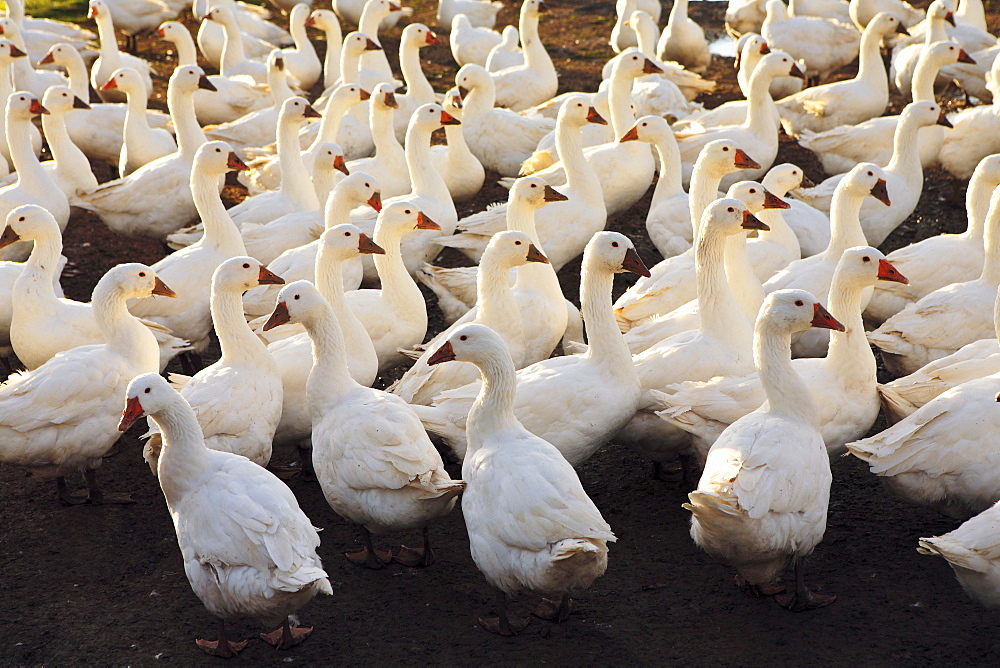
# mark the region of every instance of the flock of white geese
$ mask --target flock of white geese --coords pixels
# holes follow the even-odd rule
[[[538,30],[543,0],[523,0],[517,27],[493,30],[501,2],[440,0],[437,21],[460,68],[451,91],[434,91],[421,66],[420,49],[443,38],[419,22],[401,28],[398,73],[390,68],[379,37],[411,13],[391,0],[334,0],[332,10],[283,0],[287,32],[258,7],[227,0],[196,1],[197,35],[175,20],[185,0],[89,0],[97,31],[25,16],[22,0],[9,0],[0,27],[2,139],[0,345],[25,368],[0,385],[0,462],[55,476],[63,504],[130,502],[100,487],[95,472],[123,430],[147,415],[144,455],[165,496],[191,586],[220,624],[218,639],[196,641],[208,653],[231,657],[247,644],[226,637],[225,620],[249,616],[276,630],[261,637],[281,649],[300,643],[313,631],[288,620],[317,593],[333,593],[317,552],[320,538],[287,486],[267,468],[274,443],[296,443],[334,512],[360,527],[364,548],[345,556],[361,567],[429,566],[435,561],[427,526],[461,502],[473,560],[499,594],[497,616],[478,620],[489,631],[511,636],[528,623],[506,613],[506,595],[526,591],[543,597],[535,615],[563,622],[578,594],[605,571],[613,534],[573,470],[608,442],[626,443],[656,463],[676,460],[703,473],[689,499],[692,539],[712,556],[736,569],[739,587],[797,612],[823,606],[836,598],[807,588],[803,564],[825,533],[833,455],[859,456],[899,496],[966,522],[949,534],[920,540],[920,551],[947,558],[964,588],[983,605],[1000,607],[1000,393],[1000,96],[1000,42],[987,31],[981,0],[933,0],[925,12],[894,0],[730,0],[726,28],[738,41],[738,80],[746,99],[707,109],[695,99],[714,88],[705,33],[675,0],[663,31],[658,0],[620,0],[600,90],[557,95],[557,71]],[[62,233],[74,207],[92,211],[114,232],[157,238],[176,250],[151,266],[121,263],[100,279],[88,304],[61,297]],[[918,207],[926,166],[936,163],[968,184],[968,231],[936,236],[885,255],[875,248]],[[154,30],[178,58],[166,92],[169,115],[146,108],[153,89],[150,64],[118,49],[116,27],[130,37]],[[649,239],[666,259],[647,269],[627,236],[603,228],[642,198],[657,176],[646,222]],[[831,177],[813,186],[795,164],[775,164],[780,128],[814,153]],[[459,220],[454,203],[477,195],[488,173],[502,176],[510,199]],[[564,298],[555,272],[582,254],[580,309]],[[946,117],[934,94],[954,79],[977,104]],[[428,313],[418,280],[434,292],[449,327],[427,342]],[[371,537],[420,529],[419,546],[379,550]],[[219,191],[232,170],[251,196],[227,211]],[[450,269],[431,264],[444,246],[459,250],[478,266]],[[622,271],[642,277],[612,304],[613,277]],[[462,465],[462,480],[451,479],[430,436]],[[387,391],[371,388],[379,374],[410,365]],[[898,116],[885,116],[891,87],[910,101]],[[99,185],[90,165],[103,160],[121,177]],[[880,386],[872,343],[896,379]],[[214,331],[221,359],[199,368]],[[858,61],[857,76],[827,83],[832,73]],[[867,439],[883,405],[892,426]],[[159,373],[177,355],[188,375]],[[326,39],[321,60],[307,31]],[[52,160],[38,161],[43,136]],[[780,583],[791,564],[795,585]],[[83,473],[85,490],[66,481]]]

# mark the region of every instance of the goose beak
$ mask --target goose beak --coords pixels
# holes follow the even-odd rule
[[[956,22],[954,16],[952,12],[948,12],[945,16],[944,18],[952,27],[956,27]]]
[[[548,258],[533,244],[529,244],[527,251],[526,258],[527,262],[535,262],[548,264],[549,262]]]
[[[74,96],[74,100],[73,107],[75,109],[91,109],[90,105],[86,102],[80,98]]]
[[[362,88],[363,89],[359,89],[359,93],[360,101],[365,101],[370,99],[370,93],[366,90]]]
[[[795,77],[800,79],[805,80],[806,78],[804,73],[797,63],[793,63],[791,67],[789,72],[789,76]]]
[[[960,49],[957,62],[971,64],[976,64],[976,62],[964,49]]]
[[[594,107],[589,107],[586,118],[588,122],[601,125],[608,125],[607,121],[602,117]]]
[[[908,284],[908,279],[904,276],[886,259],[880,259],[877,277],[879,280],[883,280],[905,284]]]
[[[350,175],[350,172],[343,155],[336,155],[333,162],[333,167],[345,175]]]
[[[157,28],[156,33],[157,36],[162,38],[165,37],[165,33],[164,28],[161,26]]]
[[[454,125],[461,125],[461,122],[456,118],[445,111],[442,110],[440,122],[443,126]]]
[[[415,227],[416,229],[425,230],[441,230],[439,225],[428,217],[422,212],[417,212],[417,223]]]
[[[401,11],[402,7],[398,4],[394,2],[389,2],[389,10],[392,11]]]
[[[32,101],[29,110],[32,114],[44,114],[46,115],[50,113],[37,99]]]
[[[619,139],[619,143],[624,142],[631,141],[635,141],[639,139],[638,132],[638,125],[632,127],[629,131]]]
[[[118,88],[115,77],[111,77],[105,84],[101,86],[100,91],[104,91],[116,89]]]
[[[734,155],[734,165],[739,168],[744,169],[760,169],[760,164],[753,160],[746,152],[741,149],[737,148]]]
[[[7,226],[0,237],[0,248],[4,248],[20,240],[19,236],[11,227]]]
[[[304,118],[321,118],[321,114],[317,111],[312,106],[307,104],[303,112]],[[393,104],[395,101],[393,98]]]
[[[771,53],[771,50],[768,44],[766,42],[761,45],[760,50],[760,54],[762,55],[766,55]]]
[[[743,219],[741,225],[743,229],[751,230],[768,231],[770,230],[769,226],[757,218],[746,209],[743,213]]]
[[[382,204],[380,194],[377,190],[368,201],[367,199],[367,204],[373,209],[377,212],[381,212],[382,208]]]
[[[26,52],[22,51],[12,44],[9,48],[10,55],[12,58],[23,57],[27,56]],[[2,29],[0,29],[0,34],[2,34]]]
[[[88,11],[87,18],[90,19],[96,18],[98,15],[98,11],[96,7],[94,6],[90,6]]]
[[[262,331],[268,331],[273,328],[290,322],[290,316],[285,302],[278,302],[272,314],[263,326]]]
[[[436,34],[432,31],[428,31],[426,38],[426,45],[433,45],[440,44]]]
[[[943,109],[940,113],[936,124],[949,128],[953,128],[953,125],[946,116]]]
[[[159,277],[155,277],[154,282],[154,286],[151,292],[152,295],[164,296],[165,297],[176,298],[177,294],[162,281]]]
[[[238,157],[236,153],[231,151],[228,156],[227,161],[227,166],[230,171],[244,171],[248,170],[248,166]]]
[[[469,89],[460,85],[457,88],[460,97],[464,102],[464,98],[468,95],[469,91]]]
[[[285,64],[282,56],[277,55],[274,60],[275,67],[280,71],[284,71]]]
[[[567,201],[569,198],[548,185],[544,187],[543,201],[548,202]]]
[[[663,73],[662,69],[652,61],[650,59],[646,58],[644,62],[642,72],[645,74],[652,74]]]
[[[870,194],[885,205],[890,207],[891,203],[887,189],[887,182],[883,179],[879,179],[871,189]]]
[[[50,64],[54,63],[54,56],[52,51],[50,51],[37,63],[40,65]],[[11,56],[16,57],[15,53],[16,47],[11,47]],[[18,56],[19,55],[25,55],[19,52]]]
[[[385,106],[394,109],[398,109],[398,104],[395,98],[395,94],[391,92],[387,92],[384,96],[384,101]]]
[[[314,27],[315,25],[315,18],[314,14],[310,14],[310,15],[306,20],[303,25],[308,28],[309,27]]]
[[[901,21],[897,23],[896,30],[895,28],[896,33],[901,34],[906,36],[910,36],[909,32],[905,25]]]
[[[456,357],[452,345],[450,341],[446,341],[443,345],[428,358],[427,365],[436,365],[444,362],[455,361]]]
[[[449,97],[449,103],[457,109],[463,109],[463,101],[461,95],[455,90]]]
[[[803,173],[800,183],[800,188],[806,188],[815,187],[816,183],[806,175]]]
[[[215,92],[218,89],[212,83],[207,76],[203,74],[199,78],[198,84],[198,88]]]
[[[791,207],[789,203],[770,192],[765,190],[763,207],[766,209],[787,209]]]
[[[737,50],[734,60],[734,69],[739,69],[742,58],[741,55],[741,50]]]
[[[145,413],[138,397],[130,397],[127,401],[126,406],[123,412],[118,428],[118,432],[125,432]]]
[[[814,303],[814,316],[811,322],[811,327],[824,328],[844,332],[846,328],[828,312],[819,302]]]
[[[358,249],[361,254],[385,254],[385,250],[364,233],[361,233],[359,239],[359,244]]]
[[[365,51],[381,50],[382,47],[377,43],[371,39],[367,37],[365,47]]]
[[[650,272],[637,253],[634,248],[628,248],[623,259],[621,267],[624,270],[645,277],[650,277]]]
[[[285,283],[284,279],[279,276],[262,265],[259,268],[258,281],[259,285],[279,285]]]

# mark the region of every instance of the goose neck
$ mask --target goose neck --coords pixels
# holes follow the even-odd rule
[[[911,94],[914,102],[926,101],[935,102],[934,89],[934,84],[939,72],[942,67],[942,63],[931,58],[932,51],[925,51],[918,60],[913,73],[911,84]]]
[[[186,493],[194,490],[203,485],[206,475],[211,469],[210,463],[211,453],[205,445],[201,427],[189,405],[178,400],[151,417],[162,433],[163,445],[158,458],[157,471],[158,479],[166,501],[171,509],[182,501]]]
[[[95,288],[92,300],[92,306],[96,322],[107,342],[107,349],[133,361],[143,361],[144,353],[148,352],[151,344],[153,354],[158,358],[157,346],[152,334],[148,328],[130,314],[126,305],[126,299],[122,294],[121,289],[116,286],[99,285]],[[155,371],[159,363],[154,363],[153,368],[144,369],[144,371]]]
[[[313,366],[307,381],[307,392],[311,406],[315,407],[322,406],[336,399],[348,391],[356,388],[357,384],[350,375],[347,360],[347,355],[342,331],[332,309],[328,307],[323,309],[323,313],[303,323],[311,340],[313,359]]]
[[[983,177],[978,177],[974,174],[967,189],[966,200],[968,226],[965,234],[971,237],[981,239],[983,238],[985,223],[993,190],[1000,185],[996,180]]]
[[[280,190],[285,196],[297,203],[305,210],[317,210],[320,206],[301,152],[298,138],[299,124],[296,120],[286,117],[281,117],[278,124],[277,147],[281,177]]]
[[[405,151],[396,138],[393,123],[394,113],[398,113],[394,109],[381,105],[372,104],[370,108],[370,115],[369,122],[375,147],[375,156],[377,160],[395,163],[401,163],[405,161]]]
[[[853,369],[860,370],[863,366],[874,379],[876,363],[866,337],[862,315],[864,287],[855,282],[844,280],[835,273],[828,298],[830,313],[845,326],[846,332],[830,331],[830,342],[826,359],[826,365],[837,373],[842,374]]]
[[[749,322],[740,308],[726,278],[725,263],[725,247],[728,239],[719,231],[710,228],[702,231],[695,245],[695,267],[700,318],[702,331],[722,340],[741,340],[737,337],[751,337]]]
[[[495,104],[495,86],[492,79],[488,78],[485,81],[469,91],[467,95],[463,97],[463,123],[483,115],[492,110]]]
[[[258,367],[267,364],[271,357],[264,344],[248,325],[243,310],[242,291],[228,287],[214,286],[210,299],[210,306],[213,325],[219,340],[221,352],[220,365],[252,365]]]
[[[925,40],[924,44],[925,48],[930,46],[937,42],[949,40],[947,32],[946,19],[937,17],[928,17],[929,27],[925,34]]]
[[[178,62],[176,66],[197,66],[197,54],[194,41],[190,34],[186,29],[181,31],[177,31],[177,38],[173,43],[177,53]]]
[[[477,275],[477,292],[478,322],[497,329],[495,323],[499,323],[502,327],[512,315],[516,316],[518,310],[509,281],[510,265],[490,260],[482,262]]]
[[[420,61],[420,49],[414,44],[404,42],[400,44],[399,61],[401,73],[407,88],[407,96],[415,100],[418,105],[433,103],[435,99],[435,94],[422,68]]]
[[[305,152],[311,159],[322,143],[329,142],[336,142],[342,120],[352,103],[343,97],[332,94],[325,105],[316,138]]]
[[[290,21],[288,31],[292,38],[296,50],[301,51],[311,50],[313,47],[308,35],[304,22],[298,21]]]
[[[69,49],[68,54],[60,64],[66,69],[69,82],[69,86],[76,96],[85,101],[89,100],[89,84],[86,66],[80,56],[75,50]],[[0,78],[4,78],[1,73]]]
[[[340,60],[340,76],[342,84],[358,84],[361,54],[349,48],[345,43]]]
[[[337,79],[341,72],[340,67],[340,62],[342,46],[342,35],[339,23],[338,21],[334,21],[324,30],[326,38],[326,49],[323,68],[324,74],[324,89],[330,89],[336,85]]]
[[[29,119],[21,116],[8,116],[6,123],[6,136],[14,171],[17,171],[17,183],[46,183],[51,181],[37,159],[31,145],[30,127],[31,123]]]
[[[167,100],[168,108],[175,131],[178,153],[186,162],[191,163],[197,150],[207,140],[197,120],[195,111],[193,91],[174,86],[168,86]]]
[[[773,123],[777,113],[773,99],[770,94],[769,88],[775,77],[758,66],[750,77],[750,89],[748,98],[747,117],[742,127],[750,129],[757,136],[765,136],[776,133]]]
[[[667,132],[655,145],[659,161],[659,174],[652,198],[651,207],[664,200],[684,193],[682,185],[681,172],[681,159],[679,149],[671,131]]]
[[[227,77],[237,73],[238,70],[247,59],[245,55],[242,37],[235,20],[228,20],[223,22],[224,39],[221,60],[221,74]]]
[[[984,241],[985,261],[981,277],[982,281],[995,285],[1000,285],[1000,189],[991,197],[989,210],[984,227]]]
[[[635,123],[636,119],[632,109],[631,102],[632,78],[623,73],[621,66],[615,66],[612,71],[611,82],[609,88],[609,101],[610,121],[615,137],[622,137]]]
[[[825,253],[831,261],[836,262],[846,249],[853,247],[867,245],[867,241],[860,223],[859,215],[863,202],[864,196],[849,189],[838,186],[833,195],[830,214],[831,226],[831,237]]]
[[[691,177],[689,187],[689,209],[694,236],[694,240],[699,238],[701,218],[705,210],[715,198],[723,176],[718,174],[711,167],[700,162],[696,162]]]
[[[913,117],[901,116],[893,138],[893,153],[891,159],[884,169],[885,174],[896,174],[901,176],[911,183],[917,179],[922,179],[923,169],[919,157],[919,150],[917,138],[920,128]]]
[[[124,137],[129,144],[137,146],[147,139],[151,130],[148,123],[147,110],[144,93],[131,92],[126,94],[126,111],[124,127]]]
[[[418,316],[421,311],[426,319],[426,310],[422,294],[407,270],[401,254],[401,242],[404,232],[398,228],[376,225],[374,241],[385,250],[384,254],[374,254],[374,263],[382,286],[381,293],[382,299],[394,313]]]
[[[859,69],[855,79],[864,82],[868,86],[872,87],[881,95],[888,95],[888,79],[883,61],[881,57],[880,50],[882,35],[874,30],[873,26],[863,31],[860,44],[859,61]]]
[[[190,181],[193,201],[204,228],[204,235],[198,243],[204,247],[215,248],[227,255],[234,256],[246,254],[243,238],[224,206],[217,185],[219,175],[193,168]]]
[[[675,0],[669,13],[668,20],[668,25],[677,26],[679,21],[682,21],[688,18],[688,0]]]
[[[617,375],[622,373],[633,376],[636,372],[629,351],[612,312],[612,294],[614,273],[585,261],[581,275],[581,309],[585,325],[589,347],[584,356],[603,363],[604,367]]]
[[[574,123],[564,122],[558,125],[556,131],[556,145],[559,156],[564,166],[566,175],[566,188],[582,197],[591,197],[601,193],[601,184],[595,172],[586,159],[584,152],[582,138],[582,127]]]
[[[767,400],[767,409],[769,413],[782,415],[794,421],[801,422],[814,426],[818,425],[818,408],[810,392],[791,362],[791,332],[777,323],[772,323],[766,318],[760,318],[758,323],[754,338],[754,358]]]
[[[33,245],[21,276],[32,281],[34,290],[40,296],[50,301],[57,299],[53,284],[62,251],[62,239],[56,230],[52,232],[39,235],[33,239]]]
[[[58,167],[67,167],[69,162],[75,158],[75,154],[83,155],[71,140],[66,125],[65,112],[53,112],[42,116],[42,127],[44,135],[49,144],[53,159]],[[87,170],[91,169],[84,156],[84,162]]]
[[[411,183],[411,192],[413,197],[427,197],[445,204],[453,201],[442,176],[433,166],[431,159],[431,131],[425,125],[418,123],[411,123],[406,133],[405,152],[405,159]]]
[[[120,59],[120,54],[111,16],[105,12],[102,12],[96,16],[95,22],[98,32],[100,57],[104,63],[110,63],[117,69],[117,64]]]
[[[765,295],[760,281],[755,272],[747,252],[747,234],[742,232],[726,238],[724,251],[723,255],[726,279],[738,305],[747,318],[748,323],[754,322]]]
[[[528,16],[526,12],[521,12],[519,19],[519,34],[526,68],[533,70],[543,65],[547,61],[551,60],[540,38],[538,30],[539,20],[538,15]]]
[[[634,31],[636,33],[639,51],[644,54],[655,54],[658,38],[656,25],[650,20],[642,20]]]
[[[474,452],[493,435],[517,428],[519,424],[514,413],[514,404],[516,393],[516,373],[513,362],[509,354],[504,354],[499,350],[485,356],[476,362],[483,379],[483,384],[477,397],[469,411],[467,422],[469,452]]]
[[[322,209],[330,196],[336,183],[339,172],[327,167],[314,171],[312,178],[313,189]]]

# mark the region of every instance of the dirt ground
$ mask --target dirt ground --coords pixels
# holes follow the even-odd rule
[[[492,611],[493,594],[471,561],[460,510],[431,526],[439,563],[428,569],[389,568],[378,573],[350,565],[340,554],[359,545],[358,530],[332,513],[315,482],[293,480],[289,483],[314,525],[323,527],[321,553],[336,595],[316,599],[302,611],[301,622],[317,628],[305,644],[283,653],[255,640],[236,661],[365,664],[766,664],[996,664],[1000,617],[973,604],[963,593],[943,560],[917,555],[917,539],[954,529],[956,522],[897,501],[854,457],[836,460],[827,535],[808,565],[808,577],[818,590],[840,596],[835,605],[805,614],[788,613],[769,600],[749,600],[733,586],[733,572],[700,552],[689,537],[684,487],[652,479],[648,462],[612,443],[579,470],[581,481],[617,534],[607,573],[578,603],[572,619],[559,626],[536,620],[517,638],[499,638],[477,627],[476,618]],[[194,647],[195,637],[215,638],[216,625],[189,587],[159,486],[140,457],[139,425],[120,441],[121,451],[101,468],[99,476],[109,490],[134,494],[135,506],[62,508],[56,501],[54,482],[26,476],[22,470],[0,465],[0,664],[207,664],[215,661]],[[540,29],[562,73],[560,91],[595,88],[600,64],[612,54],[605,42],[613,22],[613,1],[546,0],[553,10]],[[158,242],[115,236],[89,214],[77,214],[66,232],[66,253],[71,263],[63,280],[68,295],[84,300],[103,271],[122,261],[154,262],[166,252]],[[965,214],[948,200],[955,184],[942,171],[930,170],[918,211],[882,245],[887,251],[928,235],[963,229]],[[649,265],[659,259],[643,233],[648,197],[608,225],[633,237]],[[436,89],[443,91],[454,71],[446,45],[422,51]],[[717,58],[710,73],[720,81],[720,94],[705,101],[711,106],[734,95],[732,60]],[[692,14],[711,32],[720,33],[724,3],[692,3]],[[798,161],[812,177],[821,177],[816,163],[792,142],[784,142],[778,159]],[[170,66],[162,45],[144,38],[139,49],[166,76]],[[461,207],[461,215],[507,196],[501,188],[489,185],[476,200]],[[568,297],[577,298],[578,261],[560,273]],[[414,19],[434,25],[434,0],[419,0]],[[250,638],[262,629],[249,621],[231,625],[232,636]],[[383,547],[418,541],[416,534],[381,540]],[[499,24],[516,21],[516,3],[508,2]],[[397,46],[398,28],[382,41],[391,52]],[[524,596],[513,607],[519,614],[535,604]],[[278,449],[274,461],[293,460],[294,451]],[[432,328],[440,328],[440,316],[432,309]],[[621,277],[616,290],[623,291],[629,279]]]

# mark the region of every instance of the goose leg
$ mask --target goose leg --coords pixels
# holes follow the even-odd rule
[[[288,649],[303,642],[314,631],[313,627],[290,627],[288,618],[286,617],[281,627],[270,633],[261,633],[260,636],[262,640],[280,650]]]
[[[196,644],[200,649],[208,654],[225,658],[231,658],[247,647],[248,641],[229,641],[226,635],[225,626],[225,622],[220,617],[219,622],[219,631],[218,640],[212,641],[201,639],[196,639]]]
[[[478,622],[482,627],[491,632],[504,636],[512,636],[524,630],[530,621],[528,617],[509,619],[507,613],[507,599],[506,595],[503,591],[497,590],[497,604],[499,611],[498,617],[486,618],[479,618]]]
[[[533,612],[535,616],[545,620],[552,621],[559,623],[564,621],[568,618],[572,611],[573,605],[573,600],[568,594],[564,594],[559,600],[544,598]]]
[[[71,506],[84,504],[89,501],[89,495],[85,492],[74,493],[70,491],[65,479],[62,475],[57,478],[57,493],[59,502],[63,505]]]
[[[391,551],[386,551],[380,552],[375,549],[372,541],[370,532],[363,526],[362,529],[365,546],[361,551],[350,553],[345,553],[345,557],[354,564],[359,565],[366,566],[372,569],[380,569],[392,561],[393,556]]]
[[[85,472],[85,477],[88,487],[88,501],[94,505],[111,504],[134,504],[135,501],[130,494],[106,494],[100,488],[97,482],[95,469],[87,469]]]
[[[786,588],[782,584],[772,583],[757,585],[751,583],[738,573],[737,573],[734,579],[738,589],[748,596],[755,598],[761,598],[774,596],[785,592]]]
[[[814,593],[806,587],[804,579],[804,558],[796,560],[795,569],[796,586],[794,593],[777,595],[775,599],[781,606],[791,611],[800,612],[824,607],[832,603],[838,598],[834,595],[826,595]]]
[[[411,548],[406,546],[402,546],[398,553],[393,556],[393,560],[405,566],[412,567],[424,567],[431,566],[435,561],[435,555],[430,545],[428,535],[428,530],[425,526],[422,531],[423,543],[422,548]]]

